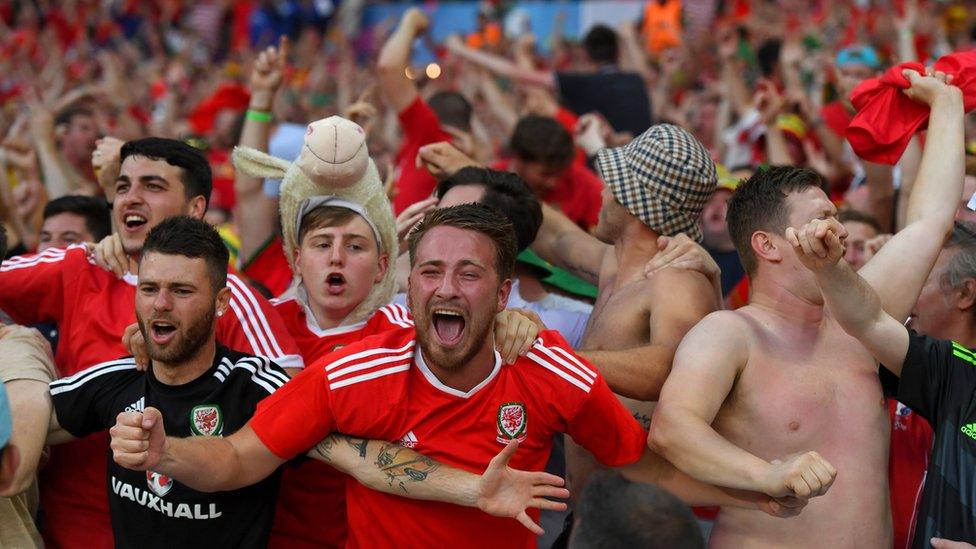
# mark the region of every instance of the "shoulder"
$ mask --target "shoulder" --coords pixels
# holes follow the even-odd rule
[[[70,265],[79,268],[98,268],[88,256],[87,248],[80,243],[63,248],[50,248],[40,253],[12,257],[3,261],[0,271],[6,272],[55,264],[66,266]]]
[[[592,389],[600,376],[596,368],[574,353],[567,342],[558,332],[548,330],[542,332],[526,356],[519,359],[516,363],[524,368],[526,372],[533,376],[537,376],[553,386],[575,393],[580,390],[584,394],[588,394]]]
[[[382,379],[408,371],[413,361],[416,342],[414,329],[410,327],[392,329],[382,333],[368,337],[360,341],[342,348],[318,360],[312,367],[324,373],[330,390],[334,391],[342,388]]]
[[[395,303],[390,303],[378,309],[373,315],[367,323],[374,332],[380,327],[382,332],[389,327],[402,328],[410,328],[414,326],[414,322],[410,313],[406,306]]]
[[[142,372],[138,371],[133,356],[120,359],[96,364],[73,375],[54,381],[50,385],[50,391],[53,396],[85,388],[113,383],[125,383],[132,379],[142,376]]]
[[[239,353],[222,348],[218,351],[219,355],[217,367],[213,375],[220,383],[230,383],[236,381],[244,382],[257,390],[271,394],[281,387],[290,379],[280,366],[266,358]]]

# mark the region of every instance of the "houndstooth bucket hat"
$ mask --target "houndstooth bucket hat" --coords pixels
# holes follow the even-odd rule
[[[649,227],[664,236],[684,233],[701,242],[702,235],[697,222],[702,209],[716,188],[717,180],[716,168],[705,147],[686,131],[674,125],[662,124],[653,126],[623,147],[603,149],[598,154],[596,163],[602,177],[620,204]]]

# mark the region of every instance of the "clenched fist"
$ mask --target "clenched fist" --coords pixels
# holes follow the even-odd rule
[[[162,458],[166,439],[162,416],[158,409],[148,406],[143,412],[122,412],[117,417],[117,423],[110,430],[113,458],[116,463],[126,468],[139,471],[150,470],[156,467]]]
[[[802,264],[809,269],[816,272],[836,264],[844,255],[845,251],[844,242],[848,233],[842,224],[835,219],[831,218],[822,220],[818,219],[810,222],[798,229],[792,227],[786,228],[785,237],[794,248],[795,253]]]
[[[816,452],[812,451],[791,456],[782,460],[774,460],[767,472],[762,484],[762,491],[773,498],[782,498],[786,496],[795,496],[802,499],[807,499],[825,494],[835,479],[837,471],[829,462]]]

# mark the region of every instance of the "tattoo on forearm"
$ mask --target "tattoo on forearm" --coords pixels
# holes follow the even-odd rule
[[[439,468],[440,464],[433,460],[397,444],[385,443],[381,448],[374,465],[385,473],[390,486],[398,486],[404,493],[408,493],[407,484],[413,482],[422,482],[427,479],[428,475]]]
[[[642,425],[645,430],[649,429],[651,422],[651,416],[638,412],[633,413],[633,415],[636,420]]]
[[[315,446],[314,450],[316,454],[326,461],[331,461],[331,454],[333,449],[338,443],[339,435],[331,435]]]
[[[363,439],[344,436],[349,446],[357,450],[361,459],[365,459],[367,451],[368,441],[367,439]]]
[[[567,262],[566,266],[570,271],[579,276],[583,278],[598,279],[599,277],[598,273],[595,273],[581,265],[574,262]]]

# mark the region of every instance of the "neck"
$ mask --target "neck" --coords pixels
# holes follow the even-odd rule
[[[750,278],[751,294],[749,304],[762,308],[791,321],[816,324],[822,320],[824,307],[822,302],[818,303],[800,296],[797,292],[771,277],[767,272],[766,276],[757,275]]]
[[[173,386],[186,384],[200,377],[212,367],[216,352],[216,343],[213,335],[206,341],[191,358],[181,363],[167,363],[155,360],[152,361],[152,370],[157,380],[164,384]]]
[[[475,355],[464,364],[459,367],[451,369],[444,368],[434,363],[431,356],[424,354],[424,360],[426,365],[439,381],[445,385],[459,391],[465,392],[469,391],[487,378],[495,367],[494,340],[493,336],[487,338]]]
[[[527,268],[516,266],[516,275],[519,283],[518,287],[520,297],[529,302],[536,302],[546,298],[548,296],[548,292],[538,277]]]
[[[958,343],[970,349],[976,348],[976,325],[973,324],[972,310],[964,311],[940,333],[936,337],[943,339],[949,339]]]
[[[315,320],[316,324],[320,329],[325,330],[335,328],[342,324],[355,307],[349,307],[341,309],[333,309],[321,306],[313,301],[308,295],[307,291],[305,291],[304,299]]]
[[[620,235],[614,242],[614,249],[617,265],[617,272],[616,281],[617,285],[628,283],[643,277],[645,264],[658,253],[658,233],[635,219],[625,227]]]

